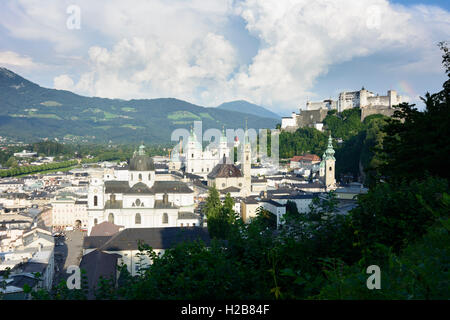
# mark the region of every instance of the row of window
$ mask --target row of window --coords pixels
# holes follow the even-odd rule
[[[142,181],[142,175],[140,172],[138,175],[138,180],[141,181]],[[148,176],[148,180],[151,180],[151,175],[149,172]],[[133,180],[133,174],[131,174],[131,180]]]
[[[140,213],[137,213],[135,216],[135,224],[140,224],[142,223],[142,219]],[[163,213],[162,220],[162,224],[168,224],[168,215],[167,213]],[[108,216],[108,222],[115,224],[114,223],[114,214],[112,213],[111,212]],[[95,218],[94,221],[95,226],[98,222],[98,219]]]

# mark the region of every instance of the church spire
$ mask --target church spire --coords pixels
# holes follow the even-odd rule
[[[325,149],[324,158],[327,160],[335,160],[335,158],[334,156],[335,152],[333,148],[332,141],[331,132],[329,135],[328,141],[328,145],[326,151]]]
[[[145,155],[145,146],[142,144],[144,143],[142,143],[139,148],[138,155]]]

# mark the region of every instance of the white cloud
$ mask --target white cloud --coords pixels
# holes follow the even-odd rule
[[[17,67],[32,67],[36,66],[36,65],[31,58],[27,56],[23,56],[15,52],[11,51],[0,51],[0,65],[12,66]]]
[[[308,97],[314,97],[313,89],[321,75],[325,75],[332,66],[360,57],[367,57],[380,52],[405,55],[404,62],[388,64],[400,72],[440,72],[440,56],[435,44],[450,37],[450,13],[432,6],[407,7],[392,4],[385,0],[305,0],[185,1],[142,0],[128,1],[117,0],[97,1],[80,0],[75,3],[81,7],[81,30],[66,29],[66,7],[72,3],[68,1],[55,2],[51,0],[21,0],[2,3],[4,13],[0,13],[0,23],[14,38],[47,41],[53,45],[55,52],[84,52],[88,65],[81,70],[60,72],[60,76],[54,78],[54,87],[69,88],[83,94],[123,99],[138,98],[175,97],[203,105],[211,106],[235,99],[244,99],[277,109],[294,110]],[[247,31],[259,39],[260,46],[250,64],[239,64],[240,47],[232,43],[224,36],[227,21],[233,14],[245,19]],[[371,75],[361,74],[361,82]],[[75,84],[72,79],[80,79]]]
[[[272,105],[280,105],[290,108],[295,107],[300,100],[304,100],[318,77],[327,72],[330,66],[350,60],[356,57],[363,57],[381,51],[405,50],[405,58],[422,54],[421,60],[430,60],[428,53],[441,37],[446,38],[450,35],[450,14],[442,10],[422,6],[411,8],[400,6],[394,6],[383,0],[337,1],[326,0],[308,1],[287,1],[269,0],[263,1],[247,0],[238,5],[237,11],[247,22],[247,27],[250,32],[261,39],[263,46],[259,51],[249,68],[236,76],[239,92],[246,93],[257,103],[263,103],[272,100]],[[370,75],[361,74],[362,80]]]
[[[54,87],[55,89],[66,90],[73,90],[74,86],[74,83],[70,76],[64,74],[54,78]]]

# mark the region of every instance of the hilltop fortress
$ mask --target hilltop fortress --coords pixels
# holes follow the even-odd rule
[[[392,116],[394,111],[393,106],[397,105],[405,101],[404,97],[398,95],[395,90],[389,90],[385,96],[376,95],[363,87],[361,90],[352,92],[340,92],[338,100],[333,100],[329,99],[318,102],[307,102],[305,109],[300,109],[298,114],[293,112],[291,117],[282,117],[281,129],[289,131],[294,131],[299,128],[306,127],[313,127],[322,131],[323,124],[322,122],[327,115],[328,111],[333,110],[341,112],[347,109],[356,108],[361,108],[361,122],[366,117],[373,114],[382,114],[388,116]]]

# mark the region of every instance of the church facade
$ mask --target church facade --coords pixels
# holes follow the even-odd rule
[[[152,159],[144,151],[145,146],[141,146],[131,159],[128,169],[115,173],[93,175],[90,180],[88,199],[88,235],[94,225],[107,221],[128,228],[178,227],[183,226],[199,226],[200,219],[194,212],[194,191],[181,181],[157,181],[155,173],[155,167]]]
[[[186,150],[175,159],[169,164],[169,169],[176,170],[184,168],[184,172],[187,173],[197,175],[206,178],[207,176],[217,164],[221,163],[222,159],[230,157],[230,148],[228,145],[227,138],[224,131],[223,131],[219,141],[215,144],[207,147],[203,149],[201,142],[197,137],[192,129],[186,145]]]

